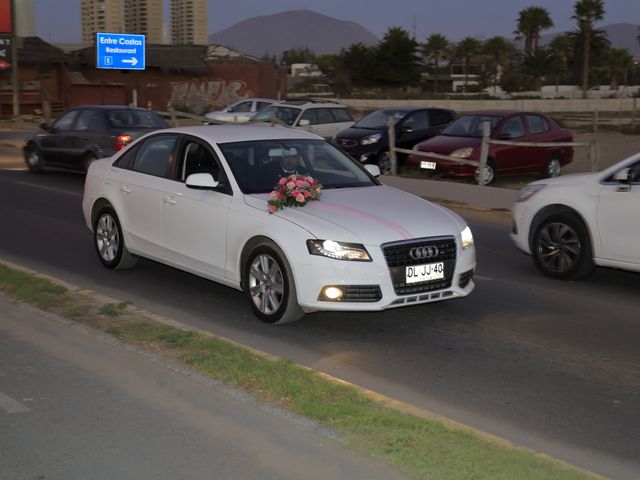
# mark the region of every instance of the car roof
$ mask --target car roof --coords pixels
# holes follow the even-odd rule
[[[125,110],[150,111],[150,110],[140,107],[134,107],[123,105],[80,105],[72,108],[69,110],[80,109],[82,108],[85,109],[112,110]]]
[[[323,138],[314,134],[301,130],[275,125],[264,123],[258,123],[254,124],[214,125],[201,125],[164,129],[158,131],[157,133],[165,134],[176,133],[194,136],[205,140],[211,143],[221,144],[226,143],[256,140],[271,140],[288,139],[293,140],[304,139],[317,140]]]
[[[481,110],[466,112],[462,113],[461,116],[468,115],[484,115],[505,117],[516,114],[521,114],[544,115],[538,112],[522,111],[518,110],[502,109],[489,109],[487,110]]]
[[[287,100],[279,103],[274,107],[279,107],[286,106],[302,108],[314,107],[331,108],[348,108],[344,105],[340,104],[336,102],[324,100],[306,99],[294,100]]]

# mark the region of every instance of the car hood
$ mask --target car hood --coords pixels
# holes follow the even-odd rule
[[[290,221],[305,229],[317,238],[377,245],[388,242],[434,236],[459,235],[466,224],[457,214],[425,200],[392,187],[382,185],[369,187],[323,190],[319,201],[313,201],[300,208],[284,208],[273,215]],[[268,194],[245,195],[247,204],[266,212]]]
[[[459,137],[439,135],[422,142],[417,145],[418,150],[437,153],[449,153],[461,148],[472,147],[476,147],[480,145],[481,139],[473,137]]]
[[[368,129],[353,127],[351,127],[340,131],[336,136],[336,140],[343,139],[361,139],[368,136],[376,134],[385,134],[387,130],[381,129]]]

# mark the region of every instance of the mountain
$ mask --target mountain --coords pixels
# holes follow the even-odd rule
[[[596,28],[604,30],[607,34],[613,48],[627,48],[635,58],[640,58],[640,44],[637,39],[639,31],[639,25],[624,23],[614,24]],[[560,34],[560,33],[541,35],[541,45],[545,45],[551,41],[556,36]]]
[[[266,54],[279,56],[283,51],[295,48],[307,48],[316,54],[337,53],[343,48],[347,48],[353,44],[360,42],[367,45],[376,45],[380,41],[374,34],[355,22],[343,21],[308,10],[295,10],[270,15],[250,18],[209,36],[209,44],[221,44],[254,56],[261,57]]]

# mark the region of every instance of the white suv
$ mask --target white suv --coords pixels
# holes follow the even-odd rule
[[[278,102],[279,101],[274,99],[254,98],[244,98],[221,110],[209,112],[205,116],[211,120],[238,123],[247,122],[252,116],[268,107],[268,106]]]
[[[333,138],[337,132],[353,125],[354,121],[346,106],[333,102],[309,100],[291,100],[270,106],[255,115],[251,121],[268,122],[274,118],[285,125],[310,132],[328,139]]]
[[[513,228],[511,236],[517,247],[534,257],[535,265],[547,276],[559,279],[576,279],[588,275],[596,265],[605,266],[640,272],[640,154],[636,154],[601,172],[570,175],[534,182],[522,189],[517,202],[513,208]]]

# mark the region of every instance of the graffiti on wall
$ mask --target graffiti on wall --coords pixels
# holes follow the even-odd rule
[[[194,80],[187,82],[172,82],[171,99],[171,104],[174,109],[201,115],[211,110],[218,109],[230,104],[242,98],[254,96],[253,94],[247,87],[246,83],[241,80],[228,81],[224,80]]]

